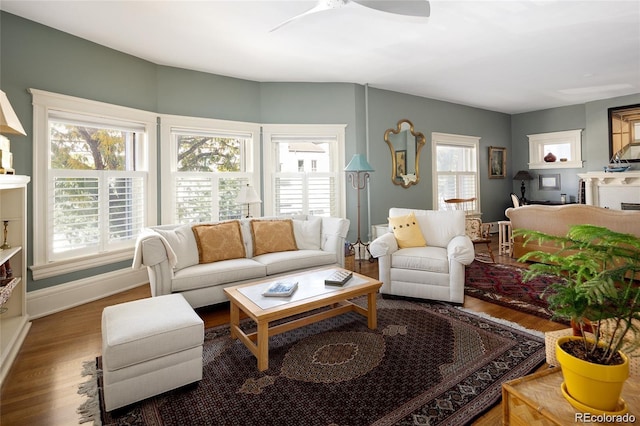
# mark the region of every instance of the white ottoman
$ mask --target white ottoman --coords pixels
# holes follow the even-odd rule
[[[202,348],[204,337],[204,323],[181,294],[171,294],[119,304],[105,308],[102,315],[102,347],[103,381],[105,408],[109,411],[202,379]]]

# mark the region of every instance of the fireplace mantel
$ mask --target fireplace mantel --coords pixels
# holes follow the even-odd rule
[[[621,203],[640,203],[640,171],[628,171],[624,172],[592,172],[577,174],[585,183],[585,200],[586,204],[609,208],[619,210],[621,209]]]

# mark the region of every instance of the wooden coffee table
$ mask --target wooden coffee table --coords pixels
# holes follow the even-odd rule
[[[324,285],[324,279],[339,268],[334,267],[272,278],[253,283],[229,287],[223,289],[230,301],[230,332],[232,338],[239,338],[256,357],[258,370],[263,371],[268,369],[268,340],[271,336],[345,313],[354,311],[368,318],[368,328],[373,329],[377,328],[376,305],[376,295],[382,283],[369,277],[354,273],[352,278],[342,287]],[[298,288],[290,297],[267,297],[260,295],[272,282],[285,280],[298,280]],[[257,331],[247,334],[239,327],[241,310],[257,323]],[[315,309],[332,306],[326,310],[281,323],[275,326],[268,326],[271,322],[288,318],[294,315],[306,313]],[[366,309],[347,300],[367,294],[368,305]]]

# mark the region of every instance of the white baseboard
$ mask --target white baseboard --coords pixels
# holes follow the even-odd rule
[[[31,319],[35,319],[106,297],[144,284],[149,282],[148,275],[146,268],[135,270],[127,268],[47,288],[27,293],[27,311]]]

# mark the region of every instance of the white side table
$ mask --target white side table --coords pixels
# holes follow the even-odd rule
[[[499,231],[499,255],[505,254],[512,255],[512,229],[510,221],[498,221]]]

